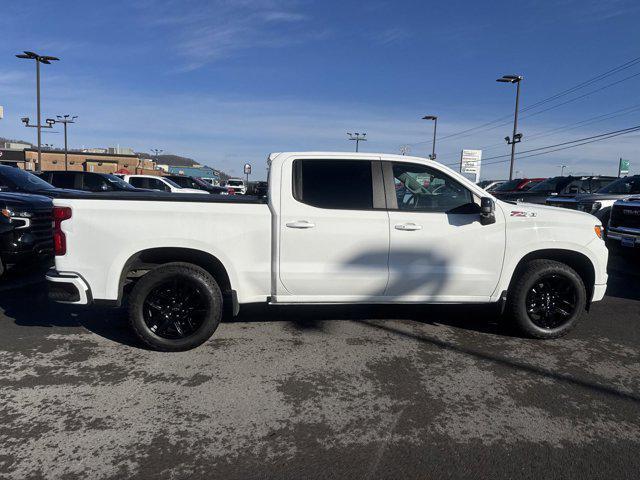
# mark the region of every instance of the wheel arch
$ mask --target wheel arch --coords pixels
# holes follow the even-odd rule
[[[509,290],[514,281],[524,266],[531,261],[541,259],[558,261],[567,265],[575,270],[581,278],[586,287],[587,299],[587,309],[590,305],[594,291],[596,275],[596,270],[594,265],[587,255],[577,251],[573,250],[557,248],[548,248],[529,252],[520,258],[511,274],[509,282]]]
[[[133,272],[137,270],[150,270],[161,265],[174,262],[184,262],[196,265],[204,269],[214,277],[224,295],[232,294],[233,290],[228,268],[224,265],[222,261],[211,253],[196,249],[183,247],[155,247],[145,249],[137,252],[129,257],[124,264],[120,274],[118,289],[118,303],[122,302],[127,277]]]

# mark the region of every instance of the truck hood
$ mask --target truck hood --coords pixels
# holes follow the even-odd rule
[[[0,206],[5,207],[20,208],[30,210],[36,210],[52,208],[52,203],[51,199],[45,196],[33,194],[29,194],[10,192],[0,192]]]
[[[617,200],[627,198],[633,196],[632,194],[599,194],[596,193],[592,194],[582,194],[577,196],[576,199],[579,202],[592,202],[604,200]]]

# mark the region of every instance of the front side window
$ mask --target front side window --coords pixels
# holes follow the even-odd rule
[[[109,186],[106,181],[102,176],[95,174],[84,174],[84,181],[83,185],[85,190],[93,191],[95,192],[112,190],[112,187]]]
[[[158,179],[154,179],[148,178],[149,184],[149,188],[154,189],[152,190],[166,191],[170,191],[170,190],[169,186],[162,181]],[[177,188],[181,188],[179,187],[176,185]]]
[[[373,209],[372,165],[370,161],[352,160],[329,160],[301,159],[295,161],[293,167],[293,186],[294,198],[301,202],[319,208],[356,210]]]
[[[393,172],[395,192],[398,209],[408,211],[447,212],[463,206],[473,204],[474,202],[472,193],[458,182],[445,174],[439,171],[423,165],[404,163],[393,163]]]

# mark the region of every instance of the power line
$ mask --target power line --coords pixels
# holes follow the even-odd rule
[[[550,96],[524,108],[520,111],[527,111],[572,93],[576,91],[634,66],[640,63],[640,57],[635,58],[590,79],[577,84],[556,94]],[[458,136],[462,136],[471,132],[484,129],[489,130],[510,124],[512,122],[503,123],[499,125],[493,125],[510,117],[510,115],[506,115],[480,125],[449,134],[438,138],[439,141]],[[582,95],[543,110],[523,117],[525,118],[539,114],[566,104],[613,86],[640,75],[640,73],[637,73]],[[409,144],[415,146],[427,143],[426,141]]]
[[[544,154],[575,147],[589,143],[607,139],[637,131],[640,131],[640,125],[636,126],[614,131],[565,142],[527,150],[519,152],[518,158],[525,158]],[[499,155],[485,158],[484,161],[507,157],[511,156],[507,154],[505,155]],[[545,152],[522,156],[524,154],[535,152],[539,152],[543,150],[553,149],[557,147],[562,147],[567,146],[564,148],[559,148]],[[488,165],[498,163],[505,163],[511,159],[494,162],[490,162],[486,163],[483,161],[483,165]],[[445,164],[447,166],[455,166],[459,165],[459,161],[455,163]]]

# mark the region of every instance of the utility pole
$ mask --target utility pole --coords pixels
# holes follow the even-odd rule
[[[432,151],[431,155],[428,156],[429,159],[434,160],[436,159],[436,155],[435,150],[436,141],[437,121],[438,117],[433,115],[427,115],[421,118],[424,120],[433,120],[434,122],[433,135],[432,147]]]
[[[515,111],[514,116],[513,133],[511,138],[505,137],[506,142],[511,145],[511,149],[510,170],[509,179],[513,179],[513,174],[515,154],[515,145],[522,140],[522,134],[517,132],[517,127],[519,104],[520,86],[523,76],[519,75],[503,75],[503,77],[497,79],[498,82],[516,84],[517,87],[516,92]]]
[[[44,56],[34,53],[35,52],[24,51],[23,54],[17,54],[16,57],[18,58],[35,60],[36,66],[36,78],[37,100],[37,126],[29,125],[29,119],[22,118],[23,123],[28,127],[37,127],[38,154],[36,167],[36,171],[40,172],[42,168],[41,159],[41,152],[42,148],[41,141],[41,129],[44,128],[52,128],[54,121],[50,119],[45,120],[49,126],[45,127],[41,126],[41,106],[40,83],[40,63],[49,64],[53,61],[58,61],[60,58],[49,56]]]
[[[356,143],[356,147],[355,151],[358,152],[359,150],[359,142],[362,141],[366,141],[366,135],[368,134],[364,133],[360,134],[361,133],[355,132],[354,134],[347,132],[347,135],[349,135],[349,140],[357,142]]]
[[[57,115],[56,123],[62,123],[64,126],[64,146],[65,158],[65,171],[69,170],[68,169],[68,146],[67,127],[69,123],[75,123],[75,119],[79,117],[75,116],[65,115],[63,116]]]

